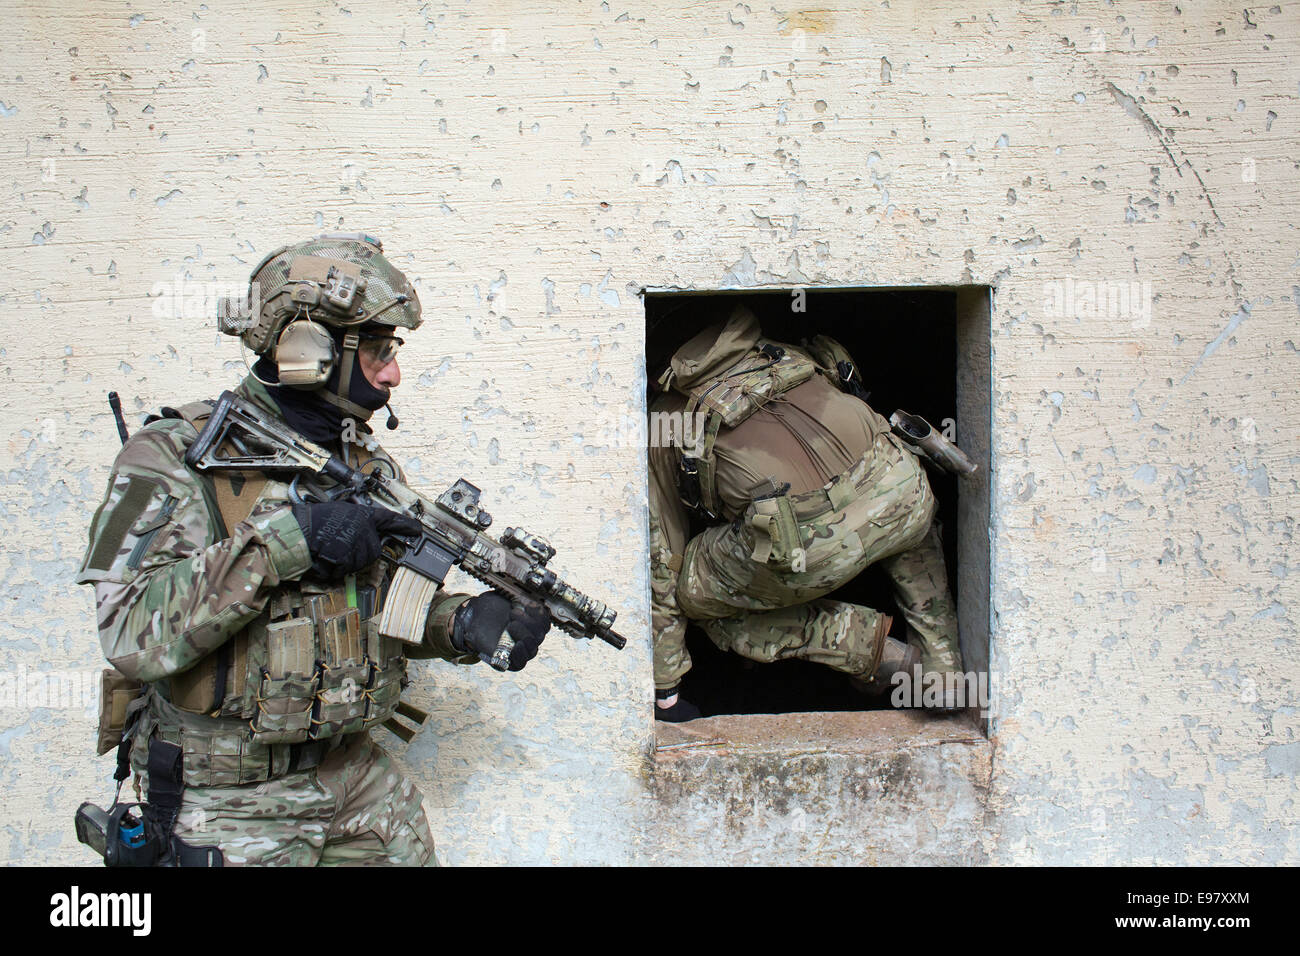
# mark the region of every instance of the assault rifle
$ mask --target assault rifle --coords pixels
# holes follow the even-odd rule
[[[423,639],[425,620],[434,595],[454,565],[495,589],[514,598],[526,597],[543,604],[555,626],[580,639],[596,637],[621,650],[627,640],[611,629],[617,613],[566,584],[546,563],[557,553],[547,541],[520,528],[506,528],[499,540],[485,533],[493,518],[479,506],[480,490],[462,478],[436,499],[426,498],[398,480],[390,463],[373,458],[374,469],[366,472],[353,468],[326,449],[307,440],[229,390],[224,392],[184,460],[198,471],[257,471],[292,475],[288,496],[293,503],[339,500],[388,509],[417,519],[423,527],[419,536],[392,536],[384,543],[401,550],[379,614],[378,629],[382,635],[418,645]],[[513,640],[504,633],[492,656],[479,655],[496,670],[507,670]]]

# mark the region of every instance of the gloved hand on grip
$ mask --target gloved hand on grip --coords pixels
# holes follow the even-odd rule
[[[477,653],[481,660],[490,662],[504,634],[514,642],[509,652],[509,671],[519,671],[535,656],[550,626],[550,616],[539,602],[523,599],[513,600],[495,591],[488,591],[466,601],[456,612],[453,619],[452,642],[460,651]]]
[[[416,535],[423,529],[416,519],[389,510],[340,501],[292,504],[292,512],[306,539],[312,558],[311,575],[327,581],[336,580],[369,566],[381,555],[383,534]]]

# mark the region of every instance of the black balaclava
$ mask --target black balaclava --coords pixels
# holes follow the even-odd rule
[[[336,393],[342,373],[342,362],[336,362],[326,382],[317,389],[293,388],[272,384],[266,387],[281,411],[287,423],[306,438],[317,443],[335,442],[342,433],[344,419],[351,417],[343,409],[324,400],[321,392]],[[354,352],[351,360],[355,363],[348,387],[348,400],[370,412],[381,409],[390,399],[389,389],[380,390],[370,384],[361,369],[359,360]],[[253,368],[254,374],[265,382],[278,383],[278,370],[268,356],[261,356]],[[338,354],[342,354],[343,330],[329,328]],[[358,425],[369,419],[368,414]]]

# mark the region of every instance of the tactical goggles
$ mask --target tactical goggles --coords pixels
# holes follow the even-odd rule
[[[360,333],[361,342],[358,347],[358,351],[365,354],[366,358],[370,361],[381,367],[390,363],[395,359],[400,348],[404,344],[404,340],[396,336],[380,335],[373,335]]]

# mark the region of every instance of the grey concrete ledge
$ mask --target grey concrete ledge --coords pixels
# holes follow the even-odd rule
[[[984,844],[991,765],[991,745],[968,715],[939,716],[903,711],[726,716],[656,727],[656,748],[649,782],[652,805],[642,843],[645,861],[693,865],[763,865],[772,863],[814,865],[975,864],[988,862]]]
[[[811,754],[815,753],[868,754],[948,744],[967,744],[988,749],[989,741],[967,714],[939,715],[900,710],[879,711],[715,716],[681,724],[656,723],[656,762],[687,757],[706,750],[716,754]]]

